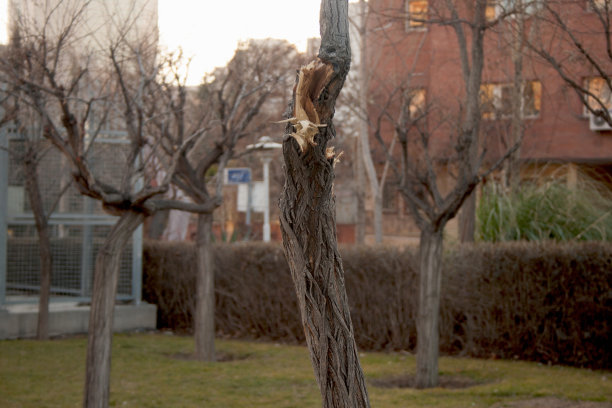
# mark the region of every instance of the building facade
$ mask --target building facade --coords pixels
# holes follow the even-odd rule
[[[584,176],[597,181],[612,190],[612,126],[585,107],[585,102],[595,109],[612,109],[609,73],[612,74],[612,60],[606,50],[606,37],[601,14],[609,9],[604,1],[571,0],[562,2],[499,2],[483,0],[480,4],[484,17],[482,28],[485,32],[482,48],[484,63],[479,91],[480,95],[480,152],[485,152],[485,165],[493,163],[518,141],[523,139],[516,155],[516,168],[521,180],[562,179],[569,183],[579,183]],[[480,1],[454,2],[452,9],[442,0],[370,0],[367,43],[370,78],[370,121],[373,141],[375,128],[389,147],[397,134],[397,122],[388,118],[400,118],[403,123],[412,122],[410,131],[414,138],[427,131],[429,149],[437,164],[438,179],[441,192],[448,191],[454,180],[454,166],[449,160],[455,152],[456,135],[466,108],[465,66],[472,70],[471,60],[462,61],[457,26],[465,37],[470,59],[475,50],[471,32]],[[419,236],[408,210],[396,190],[402,175],[390,175],[385,190],[385,234],[389,239]],[[385,161],[384,148],[373,152],[381,169]],[[454,234],[457,226],[451,223],[449,233]],[[517,92],[517,102],[513,103],[513,92]],[[396,150],[391,153],[399,160]]]

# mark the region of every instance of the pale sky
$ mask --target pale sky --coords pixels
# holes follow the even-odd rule
[[[250,38],[284,38],[297,45],[301,51],[305,51],[307,38],[319,36],[319,12],[320,0],[159,0],[159,24],[162,43],[168,45],[171,49],[182,46],[186,56],[192,56],[190,71],[190,82],[198,84],[204,73],[218,66],[223,66],[232,57],[238,41]]]
[[[159,0],[159,26],[161,37],[161,43],[171,49],[181,46],[185,55],[192,58],[190,68],[189,81],[192,85],[199,83],[203,75],[217,66],[223,66],[232,56],[238,41],[250,38],[284,38],[297,45],[300,50],[304,52],[307,38],[320,36],[318,21],[320,0]],[[6,42],[7,0],[0,0],[0,43]]]

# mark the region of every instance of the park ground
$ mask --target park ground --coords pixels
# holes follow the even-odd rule
[[[148,333],[115,335],[113,342],[111,393],[111,407],[215,407],[222,408],[263,407],[320,407],[320,399],[306,348],[271,343],[224,340],[217,340],[219,363],[201,363],[192,358],[193,339],[189,337],[172,335],[169,331]],[[361,353],[360,357],[367,379],[372,407],[509,408],[612,408],[612,372],[548,365],[530,362],[446,357],[440,358],[441,388],[418,390],[408,387],[415,365],[414,355],[406,352]],[[42,342],[31,340],[0,341],[0,408],[80,407],[85,365],[86,337],[78,336]]]

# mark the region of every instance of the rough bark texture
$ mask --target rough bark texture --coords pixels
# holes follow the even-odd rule
[[[480,89],[484,64],[484,35],[487,22],[485,16],[486,0],[476,0],[472,24],[465,25],[453,1],[446,0],[445,4],[452,19],[449,24],[453,29],[457,38],[463,79],[466,90],[458,139],[455,147],[458,161],[459,173],[453,189],[443,198],[440,194],[435,177],[426,175],[427,190],[434,192],[430,199],[431,206],[419,204],[419,198],[410,189],[404,190],[407,201],[421,231],[420,254],[420,271],[419,308],[417,322],[417,386],[421,388],[437,386],[438,382],[438,362],[440,287],[441,281],[442,231],[449,220],[454,217],[460,207],[459,222],[459,235],[462,242],[474,241],[476,197],[475,189],[483,176],[479,174],[481,159],[479,155],[479,136],[481,116],[480,107]],[[428,174],[436,175],[430,164]],[[464,27],[469,27],[471,35],[466,35]],[[404,155],[408,158],[408,152],[404,143]],[[427,217],[420,216],[419,207],[422,212]],[[496,163],[490,170],[497,167],[500,163]]]
[[[89,323],[86,365],[86,380],[83,407],[88,408],[104,408],[109,406],[109,391],[113,319],[121,254],[134,231],[143,221],[144,217],[142,213],[128,211],[122,214],[107,237],[96,258]]]
[[[23,163],[25,176],[27,194],[35,221],[38,237],[40,264],[40,286],[38,312],[37,327],[37,339],[41,340],[45,340],[49,338],[49,303],[51,282],[52,266],[52,256],[47,217],[45,212],[38,182],[36,152],[31,146],[24,159]]]
[[[358,358],[345,288],[343,267],[337,248],[334,198],[332,189],[334,176],[333,164],[336,159],[332,149],[328,149],[327,144],[335,135],[332,119],[336,99],[347,75],[350,64],[350,48],[348,36],[348,1],[322,0],[320,21],[322,41],[318,59],[300,70],[292,102],[293,125],[289,124],[283,145],[286,179],[280,201],[283,242],[299,302],[303,325],[316,378],[320,388],[324,407],[370,407],[363,373]]]
[[[475,231],[476,197],[476,193],[472,192],[465,200],[460,212],[458,220],[459,224],[459,234],[460,242],[465,243],[474,242]]]
[[[482,0],[475,1],[474,22],[471,27],[471,44],[468,51],[467,41],[461,25],[457,23],[452,24],[457,37],[462,63],[462,69],[466,88],[465,107],[465,115],[462,121],[457,150],[460,161],[460,172],[458,184],[471,179],[478,171],[479,166],[478,159],[480,123],[481,119],[480,104],[480,87],[482,83],[482,73],[484,65],[484,29],[486,22],[485,15],[486,1]],[[461,242],[473,242],[475,231],[476,192],[472,192],[465,200],[459,216],[459,234]]]
[[[511,129],[510,144],[518,144],[519,148],[508,158],[506,166],[506,185],[512,191],[516,189],[520,181],[520,148],[524,133],[524,126],[522,106],[523,94],[523,60],[525,44],[524,42],[525,30],[525,14],[519,13],[508,23],[514,26],[514,30],[511,31],[512,57],[514,69],[513,78],[512,107]],[[519,10],[523,9],[522,0],[518,0],[515,5]]]
[[[424,228],[421,234],[419,252],[419,263],[420,267],[419,282],[419,303],[417,319],[417,367],[416,384],[417,388],[435,387],[438,383],[439,326],[440,288],[441,290],[443,234],[441,230],[434,230],[430,228]]]
[[[196,292],[197,296],[196,309],[194,315],[195,347],[195,355],[198,360],[203,361],[211,362],[215,361],[215,350],[214,337],[215,333],[214,314],[215,303],[214,282],[214,278],[215,274],[212,253],[212,239],[211,241],[213,214],[198,214],[198,223],[196,244],[197,250],[197,265]]]

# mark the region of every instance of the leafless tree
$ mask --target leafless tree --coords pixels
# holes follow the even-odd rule
[[[612,126],[612,117],[610,113],[612,106],[612,42],[610,20],[612,4],[609,0],[567,1],[557,0],[537,2],[538,12],[533,15],[532,22],[535,26],[536,34],[530,37],[526,44],[526,48],[547,63],[579,97],[585,108],[590,114],[600,118]]]
[[[10,42],[2,51],[3,55],[0,61],[0,81],[2,88],[1,104],[3,113],[0,124],[12,129],[19,137],[19,147],[7,150],[15,161],[22,165],[26,193],[37,231],[40,262],[40,284],[37,323],[37,338],[43,340],[49,338],[49,302],[53,264],[49,226],[49,219],[69,185],[59,186],[53,195],[43,194],[41,186],[40,165],[50,151],[50,144],[43,136],[43,121],[36,109],[24,102],[23,88],[14,81],[26,73],[37,80],[44,76],[44,72],[37,66],[31,66],[28,54],[38,51],[32,49],[30,43],[22,46],[21,36],[28,33],[20,32],[20,28],[32,23],[27,15],[14,15]],[[46,96],[40,95],[39,104],[43,106],[47,104]],[[79,15],[82,9],[76,9],[75,18]]]
[[[190,118],[187,114],[187,88],[180,80],[176,70],[169,72],[170,76],[161,86],[161,99],[165,105],[170,107],[171,116],[155,118],[166,155],[165,161],[174,157],[172,146],[186,146],[176,158],[177,165],[172,182],[182,190],[196,207],[198,218],[196,242],[197,254],[197,265],[196,302],[194,314],[195,348],[196,358],[203,361],[215,361],[214,337],[215,333],[214,318],[215,295],[214,290],[214,274],[211,239],[212,235],[213,211],[221,204],[224,168],[236,154],[239,142],[270,124],[272,117],[265,121],[258,120],[257,115],[265,116],[266,103],[276,96],[288,77],[287,64],[298,56],[295,47],[284,41],[270,40],[260,41],[252,40],[241,45],[227,66],[206,77],[198,92],[196,108],[198,112]],[[198,210],[202,206],[208,207],[210,211],[202,212]],[[184,204],[183,210],[190,211],[191,204]],[[277,62],[286,59],[283,64]]]
[[[294,282],[306,337],[316,378],[319,385],[324,407],[368,407],[369,403],[365,382],[356,347],[345,288],[343,267],[337,247],[334,200],[332,188],[336,155],[328,144],[335,135],[335,129],[332,121],[335,103],[347,75],[350,64],[350,47],[348,29],[348,0],[322,0],[320,13],[321,45],[318,58],[300,69],[292,98],[283,149],[285,164],[285,183],[280,201],[280,217],[284,248]]]
[[[476,187],[482,179],[500,166],[518,147],[514,144],[496,160],[485,166],[486,151],[479,142],[481,115],[481,96],[480,91],[484,61],[484,37],[486,32],[502,18],[503,14],[493,21],[487,19],[485,13],[487,5],[486,0],[478,0],[466,3],[445,0],[429,3],[429,16],[419,12],[407,17],[404,10],[380,10],[380,14],[388,13],[389,18],[410,18],[422,24],[436,24],[450,27],[455,35],[464,90],[459,102],[459,113],[450,115],[439,101],[430,101],[426,104],[415,104],[416,95],[409,86],[398,86],[391,91],[386,103],[381,108],[381,116],[390,126],[400,145],[400,163],[393,168],[399,172],[400,182],[399,189],[421,232],[419,248],[419,289],[417,327],[417,363],[416,384],[419,389],[438,385],[439,317],[443,239],[444,228],[473,193]],[[455,173],[452,185],[443,188],[438,171],[443,168]],[[468,206],[467,214],[473,224],[463,227],[464,234],[473,235],[474,208]],[[448,148],[442,148],[435,135],[446,134]],[[393,156],[389,149],[388,156]]]
[[[126,13],[108,9],[107,27],[112,26],[114,32],[97,35],[85,29],[83,16],[90,3],[79,3],[75,9],[73,3],[60,1],[42,16],[43,25],[19,25],[23,50],[23,69],[12,71],[3,78],[19,98],[20,103],[33,109],[41,120],[42,135],[58,149],[71,167],[74,184],[82,194],[99,201],[106,212],[118,217],[97,255],[93,282],[87,353],[84,407],[107,407],[109,399],[110,357],[114,309],[121,253],[135,229],[142,223],[144,217],[162,209],[184,207],[182,203],[171,202],[159,197],[167,189],[178,164],[178,158],[189,144],[174,145],[172,159],[166,162],[166,179],[154,182],[146,170],[161,145],[152,140],[154,119],[167,114],[158,102],[157,78],[165,69],[165,60],[157,58],[155,33],[134,32],[143,25],[137,22],[146,3],[135,1]],[[122,158],[119,178],[115,179],[97,171],[90,161],[99,137],[115,137],[118,150],[115,159]],[[198,208],[202,213],[213,210],[205,205]],[[148,21],[143,26],[155,27]]]
[[[376,120],[372,120],[369,113],[369,109],[373,103],[369,89],[372,77],[376,74],[377,62],[368,49],[368,20],[369,12],[368,3],[364,0],[360,0],[355,6],[353,13],[349,13],[352,44],[359,47],[353,56],[353,67],[348,77],[340,100],[343,105],[339,108],[348,113],[342,117],[344,128],[350,129],[356,136],[353,158],[355,193],[357,204],[357,215],[356,230],[357,242],[362,244],[365,240],[365,201],[366,175],[372,202],[372,221],[375,243],[383,243],[383,194],[387,178],[389,162],[386,158],[381,159],[386,163],[381,171],[375,164],[375,159],[381,160],[375,153],[381,150],[370,145],[370,134],[376,131]]]

